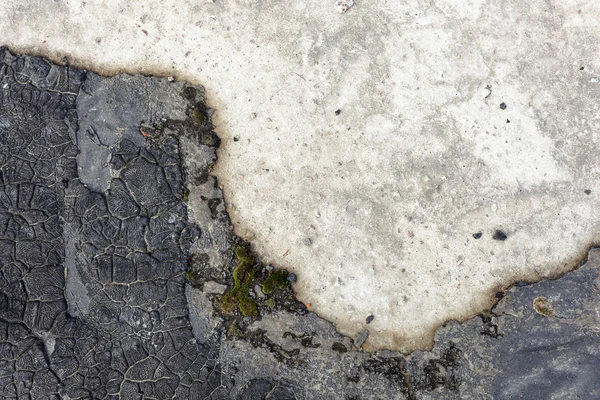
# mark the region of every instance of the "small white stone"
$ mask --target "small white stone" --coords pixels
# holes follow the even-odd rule
[[[354,4],[354,0],[337,0],[334,4],[334,5],[340,13],[344,13],[350,9]]]

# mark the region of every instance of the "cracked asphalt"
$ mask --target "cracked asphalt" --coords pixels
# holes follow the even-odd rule
[[[460,324],[451,320],[437,331],[434,348],[405,355],[392,351],[360,352],[355,341],[336,332],[333,326],[294,300],[291,288],[275,288],[272,293],[262,293],[259,282],[271,272],[258,262],[247,294],[257,305],[259,316],[244,316],[237,310],[225,312],[217,306],[221,297],[234,286],[235,249],[245,244],[234,235],[217,180],[210,174],[219,140],[212,130],[210,106],[206,105],[202,88],[152,77],[120,75],[108,78],[73,68],[57,66],[39,57],[17,56],[0,47],[0,399],[524,399],[600,399],[600,290],[600,251],[592,249],[579,268],[556,280],[517,284],[506,292],[497,293],[498,304],[491,310]]]

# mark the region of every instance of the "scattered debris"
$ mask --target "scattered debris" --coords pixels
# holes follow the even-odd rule
[[[482,236],[482,232],[478,232],[472,235],[474,239],[480,239]]]
[[[543,297],[538,297],[533,300],[533,307],[535,311],[539,314],[545,316],[549,316],[547,317],[554,315],[555,312],[553,307],[551,303],[547,298]]]
[[[367,329],[365,329],[356,339],[354,342],[356,347],[359,348],[365,343],[368,338],[369,334],[369,330]]]
[[[289,273],[287,276],[287,280],[292,283],[296,283],[297,279],[297,278],[296,274],[292,273]]]
[[[303,242],[306,246],[311,246],[312,244],[312,239],[310,238],[305,238],[304,237]]]
[[[486,85],[485,90],[485,94],[486,92],[484,99],[488,99],[492,94],[492,86],[490,85]]]
[[[335,111],[335,115],[338,116],[340,115],[342,111],[340,110],[342,109],[338,109]]]
[[[354,0],[337,0],[334,4],[340,13],[344,13],[350,9],[354,4]]]
[[[584,192],[586,195],[590,195],[591,194],[591,190],[589,189],[585,189]]]
[[[171,76],[168,76],[167,80],[170,82],[174,82],[175,81],[175,77]]]
[[[502,102],[500,105],[500,109],[505,110],[507,107],[506,103]]]
[[[503,241],[507,239],[507,234],[500,230],[496,230],[493,236],[493,238],[494,240]]]
[[[369,324],[373,321],[374,317],[373,315],[369,315],[366,319],[366,323]]]

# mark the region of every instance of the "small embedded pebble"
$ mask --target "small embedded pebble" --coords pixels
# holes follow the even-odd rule
[[[266,267],[265,265],[265,270],[269,272],[273,270],[274,269],[272,265],[267,265]]]
[[[307,246],[311,246],[312,244],[312,239],[308,238],[304,238],[303,241],[303,243]]]
[[[368,324],[372,322],[374,318],[374,316],[373,315],[369,315],[366,319],[366,323]]]
[[[340,353],[345,353],[348,351],[346,347],[342,343],[336,342],[332,344],[332,350],[336,351]]]
[[[255,119],[257,116],[257,114],[255,113],[251,113],[250,115],[250,119]]]
[[[338,109],[335,111],[335,115],[338,116],[340,115],[342,111],[340,110],[342,109]]]
[[[502,102],[500,105],[500,109],[505,110],[507,107],[506,103]]]
[[[261,285],[255,285],[254,290],[254,291],[259,298],[264,298],[265,296],[265,295],[260,286]]]
[[[493,236],[493,239],[496,240],[503,241],[507,239],[507,234],[500,230],[496,230]]]
[[[233,140],[234,142],[238,142],[239,140],[239,138],[238,137],[234,137]]]
[[[369,330],[365,329],[357,338],[354,342],[356,347],[359,348],[364,344],[367,339],[369,335]]]
[[[297,276],[293,273],[289,273],[287,276],[287,280],[292,283],[295,283],[297,280]]]
[[[478,232],[472,235],[474,239],[480,239],[482,236],[482,232]]]
[[[555,311],[552,304],[547,298],[543,297],[538,297],[533,300],[533,307],[536,312],[541,315],[549,317],[554,315]]]
[[[335,6],[338,10],[338,12],[342,13],[342,14],[349,10],[354,4],[354,0],[337,0],[334,4]]]
[[[584,192],[586,195],[590,195],[591,194],[591,190],[590,189],[586,189],[585,191],[584,189]]]

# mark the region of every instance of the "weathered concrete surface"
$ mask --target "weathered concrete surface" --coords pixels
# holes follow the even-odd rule
[[[598,242],[600,199],[597,143],[600,60],[600,4],[582,0],[485,1],[433,0],[359,2],[344,15],[330,1],[158,1],[5,0],[0,5],[0,41],[15,49],[44,55],[109,74],[122,71],[172,75],[205,85],[210,104],[219,110],[214,119],[223,142],[216,167],[237,233],[251,240],[261,259],[294,270],[300,278],[295,287],[300,299],[346,334],[356,336],[364,330],[367,316],[374,315],[366,348],[416,349],[431,345],[434,329],[449,318],[462,319],[493,305],[495,291],[519,279],[534,280],[572,268],[591,243]],[[493,240],[496,229],[508,235],[506,241]]]
[[[233,250],[242,243],[235,236],[214,177],[208,176],[218,144],[201,88],[154,78],[120,75],[110,79],[72,68],[60,68],[36,57],[16,57],[0,48],[0,341],[0,399],[108,398],[112,399],[169,398],[240,399],[566,399],[599,398],[600,250],[592,250],[585,265],[557,280],[518,285],[498,295],[497,307],[461,324],[451,321],[437,331],[434,349],[405,356],[398,352],[378,351],[373,354],[357,351],[355,341],[338,333],[333,325],[293,301],[289,288],[260,291],[260,279],[270,268],[255,263],[257,278],[248,295],[259,305],[257,317],[219,311],[219,297],[232,288],[237,261]],[[79,166],[95,160],[109,148],[108,170],[111,181],[108,189],[94,191],[84,185]],[[118,133],[109,147],[96,140],[83,157],[78,132],[87,124],[93,138],[106,137],[115,126]],[[117,108],[107,98],[122,99]]]

